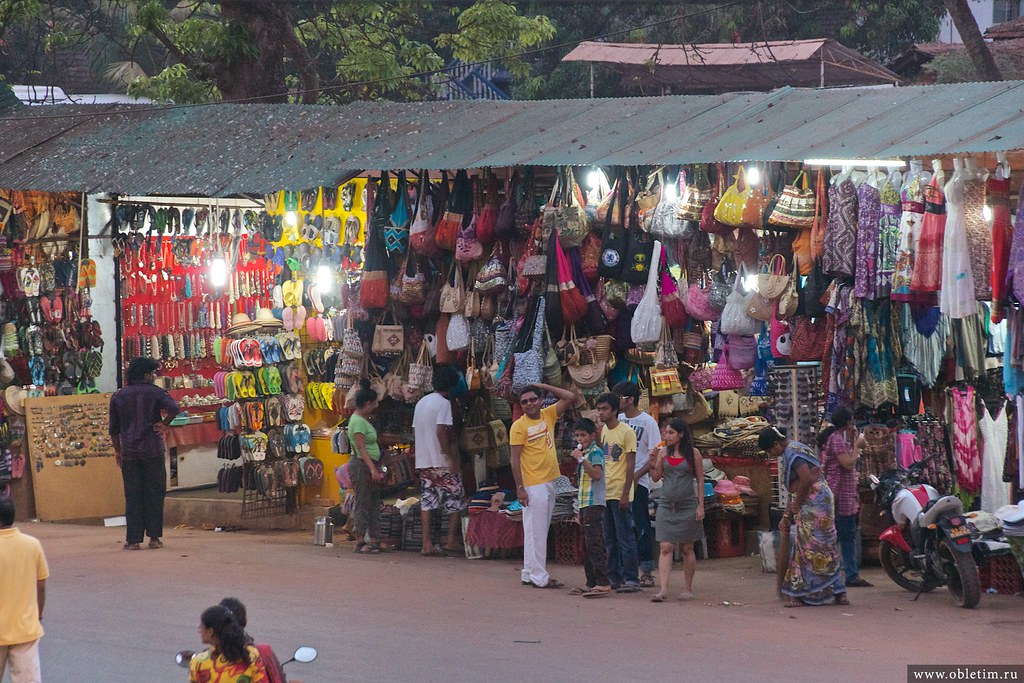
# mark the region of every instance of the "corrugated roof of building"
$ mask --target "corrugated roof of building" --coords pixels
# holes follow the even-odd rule
[[[1024,149],[1024,81],[895,88],[820,90],[783,89],[770,93],[580,100],[399,103],[376,102],[334,107],[291,105],[224,105],[193,107],[43,107],[21,110],[0,120],[0,187],[118,193],[221,196],[333,184],[366,169],[441,169],[570,164],[628,165],[749,160],[797,160],[814,157],[881,158]]]
[[[798,61],[814,58],[826,42],[826,38],[788,41],[768,41],[753,43],[669,44],[641,43],[616,43],[592,41],[582,42],[565,56],[562,61],[603,62],[642,65],[654,61],[660,66],[685,66],[704,65],[731,66],[781,61]]]

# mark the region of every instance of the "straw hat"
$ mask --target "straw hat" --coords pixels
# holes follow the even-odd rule
[[[254,322],[260,326],[269,327],[281,327],[283,324],[281,320],[274,316],[273,311],[269,308],[262,307],[257,310]]]
[[[21,415],[25,414],[23,403],[28,394],[27,390],[20,386],[14,385],[10,385],[4,392],[4,403],[7,409],[16,414]]]
[[[253,323],[247,314],[243,312],[233,314],[231,324],[227,330],[228,333],[248,332],[257,329],[259,325]]]

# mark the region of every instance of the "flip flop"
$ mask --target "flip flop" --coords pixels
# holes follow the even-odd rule
[[[603,590],[595,588],[588,591],[581,596],[586,599],[599,598],[608,596],[612,592],[609,590]]]
[[[568,591],[568,594],[572,596],[581,596],[588,592],[590,589],[582,587],[574,587]]]
[[[290,307],[283,308],[282,317],[283,325],[286,330],[291,331],[294,329],[294,309]]]
[[[651,597],[650,601],[656,603],[666,602],[666,597],[663,593],[658,593]]]

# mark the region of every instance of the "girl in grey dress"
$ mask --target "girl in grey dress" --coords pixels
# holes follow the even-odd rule
[[[663,443],[656,453],[651,473],[652,481],[664,480],[657,515],[655,533],[660,547],[659,566],[660,591],[651,598],[652,602],[664,602],[667,593],[674,551],[678,544],[682,544],[684,576],[684,589],[679,596],[680,601],[693,599],[692,583],[696,567],[694,545],[703,535],[702,521],[704,517],[703,494],[703,468],[701,454],[694,448],[689,427],[682,419],[672,419],[665,424],[662,431]],[[701,473],[699,481],[695,481],[694,472]]]

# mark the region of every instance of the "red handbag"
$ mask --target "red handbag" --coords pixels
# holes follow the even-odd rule
[[[791,349],[789,357],[791,362],[821,361],[825,351],[824,347],[826,336],[826,321],[824,317],[813,318],[805,316],[793,317],[791,331]]]
[[[722,190],[722,180],[724,177],[724,168],[722,164],[718,164],[717,169],[718,182],[716,183],[716,187],[712,189],[710,199],[705,205],[701,215],[699,226],[701,231],[712,234],[720,234],[730,232],[733,228],[718,221],[715,217],[715,210],[723,193]]]
[[[563,319],[566,324],[571,325],[583,318],[588,313],[588,307],[586,299],[574,282],[573,279],[571,266],[563,250],[557,233],[553,233],[552,239],[556,253],[558,268],[558,287]]]

